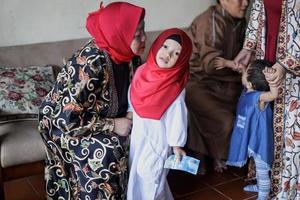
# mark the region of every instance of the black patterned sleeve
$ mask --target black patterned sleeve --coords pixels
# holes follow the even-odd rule
[[[88,46],[87,46],[78,52],[71,58],[58,75],[55,86],[42,105],[40,113],[40,122],[42,119],[42,124],[47,123],[57,128],[65,134],[72,136],[86,136],[105,132],[108,133],[112,132],[114,127],[114,119],[106,117],[109,107],[109,98],[107,98],[107,89],[109,82],[109,76],[105,68],[106,63],[101,61],[101,55],[94,49]]]

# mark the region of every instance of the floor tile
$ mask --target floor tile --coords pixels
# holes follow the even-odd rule
[[[228,167],[228,171],[232,173],[237,176],[242,177],[246,177],[247,173],[247,167],[240,168],[238,167]]]
[[[45,189],[44,176],[43,174],[38,174],[40,175],[31,176],[27,178],[27,180],[39,197],[43,198],[45,193]]]
[[[8,200],[39,200],[41,199],[35,192],[32,188],[31,186],[26,179],[27,178],[22,178],[24,179],[19,179],[11,181],[6,182],[4,183],[5,193],[5,199]]]
[[[233,200],[243,200],[254,196],[258,193],[246,192],[243,189],[243,187],[247,185],[249,183],[245,182],[241,177],[240,179],[230,182],[216,186],[215,187],[216,189],[226,196],[230,197]]]
[[[249,198],[243,199],[246,200],[256,200],[257,199],[257,195],[254,196]]]
[[[211,188],[210,188],[203,190],[190,195],[184,197],[179,200],[228,200],[230,199],[221,194],[215,190]]]
[[[214,186],[226,183],[227,182],[240,178],[240,177],[234,174],[227,170],[222,173],[218,173],[214,171],[209,171],[206,175],[202,176],[202,182],[207,184],[211,186]]]
[[[203,183],[202,177],[200,176],[193,175],[188,173],[175,170],[171,170],[168,177],[168,182],[175,198],[179,198],[190,193],[194,193],[194,192],[202,190],[209,187],[208,186],[208,185]]]
[[[176,170],[170,170],[168,177],[169,184],[174,196],[175,200],[226,200],[230,199],[237,200],[252,200],[256,199],[256,193],[247,193],[242,190],[243,186],[247,184],[243,180],[246,174],[244,169],[234,168],[230,168],[221,174],[214,172],[211,168],[205,176],[198,176],[190,174],[189,173]],[[25,178],[7,182],[5,184],[5,192],[7,196],[7,200],[37,200],[44,199],[45,191],[44,186],[43,173],[38,175],[30,176]]]

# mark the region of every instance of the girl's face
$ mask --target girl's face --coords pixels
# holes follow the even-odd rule
[[[161,48],[158,51],[156,55],[156,61],[157,65],[161,68],[170,68],[174,66],[181,52],[182,47],[181,46],[178,42],[172,39],[167,39],[163,44]]]
[[[145,46],[146,37],[144,28],[145,24],[144,20],[142,20],[138,25],[134,36],[132,41],[130,47],[132,51],[135,55],[140,55],[144,52]]]

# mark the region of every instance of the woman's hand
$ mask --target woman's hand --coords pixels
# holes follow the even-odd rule
[[[247,66],[249,63],[252,55],[252,51],[244,49],[242,49],[234,59],[235,64],[236,63],[239,63],[245,66]]]
[[[125,117],[123,118],[114,118],[114,123],[115,123],[114,127],[113,132],[119,135],[120,136],[128,136],[128,135],[131,130],[132,124],[132,120]]]
[[[270,87],[279,87],[281,84],[284,78],[285,73],[285,69],[278,63],[276,63],[271,67],[276,70],[274,73],[269,73],[265,74],[266,79],[269,83]]]
[[[126,118],[132,120],[133,117],[133,113],[131,112],[127,112]]]
[[[173,146],[172,149],[173,147],[173,153],[175,154],[176,158],[176,162],[180,162],[183,155],[184,157],[186,154],[186,153],[182,148],[177,146]]]

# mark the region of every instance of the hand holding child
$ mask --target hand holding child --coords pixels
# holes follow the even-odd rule
[[[272,76],[276,71],[276,69],[269,67],[265,67],[263,71],[263,72],[267,78],[267,76]]]
[[[173,153],[175,154],[176,158],[176,162],[180,162],[183,155],[184,157],[186,155],[186,153],[181,147],[177,146],[173,146]]]
[[[282,83],[284,75],[285,75],[285,70],[280,64],[276,63],[272,66],[273,67],[268,69],[269,72],[265,73],[265,69],[264,71],[266,79],[269,83],[270,87],[278,87]],[[273,69],[273,71],[270,70]]]
[[[129,133],[131,129],[132,125],[132,120],[127,118],[128,117],[124,117],[122,118],[114,118],[114,123],[115,123],[114,127],[113,132],[119,135],[120,136],[128,136]]]

